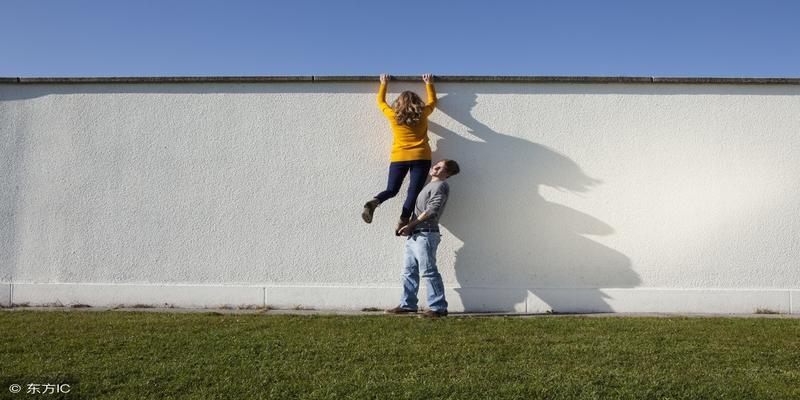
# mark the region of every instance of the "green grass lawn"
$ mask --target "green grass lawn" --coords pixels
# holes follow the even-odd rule
[[[509,317],[451,317],[434,320],[393,316],[310,316],[258,314],[168,313],[68,311],[0,311],[0,380],[5,380],[0,395],[9,398],[35,398],[7,392],[9,379],[24,379],[51,383],[70,378],[76,380],[75,389],[85,398],[275,398],[423,399],[428,398],[476,399],[512,398],[583,399],[629,398],[634,399],[757,399],[800,398],[800,320],[784,318],[605,318],[549,316],[531,318]]]

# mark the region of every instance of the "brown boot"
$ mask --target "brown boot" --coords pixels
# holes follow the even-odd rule
[[[364,206],[362,214],[362,219],[367,223],[371,223],[373,218],[373,214],[375,210],[380,203],[380,202],[377,198],[373,198],[373,199],[367,202]]]
[[[406,309],[402,308],[399,306],[396,307],[391,309],[384,310],[386,311],[383,311],[387,314],[404,314],[415,313],[418,311],[416,310]]]
[[[401,217],[398,222],[395,231],[395,235],[400,237],[400,232],[399,234],[400,229],[409,224],[409,217]]]
[[[426,310],[419,316],[422,318],[433,318],[444,317],[448,315],[448,313],[446,310],[436,311],[430,310]]]

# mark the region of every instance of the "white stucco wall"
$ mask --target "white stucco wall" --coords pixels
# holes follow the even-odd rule
[[[394,306],[399,298],[403,240],[391,233],[405,193],[379,207],[373,225],[360,220],[361,205],[385,187],[391,138],[388,124],[375,105],[376,82],[278,82],[268,83],[68,84],[0,84],[0,297],[2,303],[173,304],[180,306],[251,304],[280,307],[351,308]],[[434,157],[458,160],[463,172],[452,179],[438,260],[452,310],[753,312],[757,307],[792,313],[800,310],[800,85],[598,84],[443,82],[437,85],[441,102],[429,121]],[[389,101],[405,88],[425,93],[421,84],[397,83],[390,85]]]

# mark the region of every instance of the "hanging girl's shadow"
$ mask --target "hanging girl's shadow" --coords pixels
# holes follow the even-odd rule
[[[437,109],[465,126],[471,135],[479,138],[482,142],[470,140],[436,123],[429,122],[429,129],[438,137],[433,159],[450,158],[459,162],[462,172],[451,185],[451,199],[440,224],[464,243],[456,252],[455,275],[460,287],[457,291],[466,311],[511,311],[525,303],[530,291],[551,310],[558,312],[595,311],[612,311],[599,288],[633,287],[640,282],[638,275],[632,270],[629,258],[619,252],[581,235],[609,235],[615,231],[609,225],[587,214],[546,200],[538,193],[541,185],[584,194],[602,182],[584,174],[577,164],[566,156],[544,146],[516,137],[499,133],[474,118],[470,112],[477,103],[477,93],[459,91],[457,87],[441,98]]]

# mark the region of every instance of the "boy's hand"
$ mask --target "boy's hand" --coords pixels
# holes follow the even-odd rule
[[[413,227],[410,226],[412,225],[407,225],[403,227],[398,231],[399,235],[404,236],[409,236],[412,231]]]
[[[430,84],[433,83],[433,76],[430,74],[425,74],[421,76],[423,80],[426,84]]]
[[[384,73],[380,75],[380,80],[381,84],[385,84],[387,83],[389,79],[389,75]]]
[[[411,221],[406,225],[398,230],[397,233],[402,236],[409,236],[420,222],[418,219],[415,219]]]

